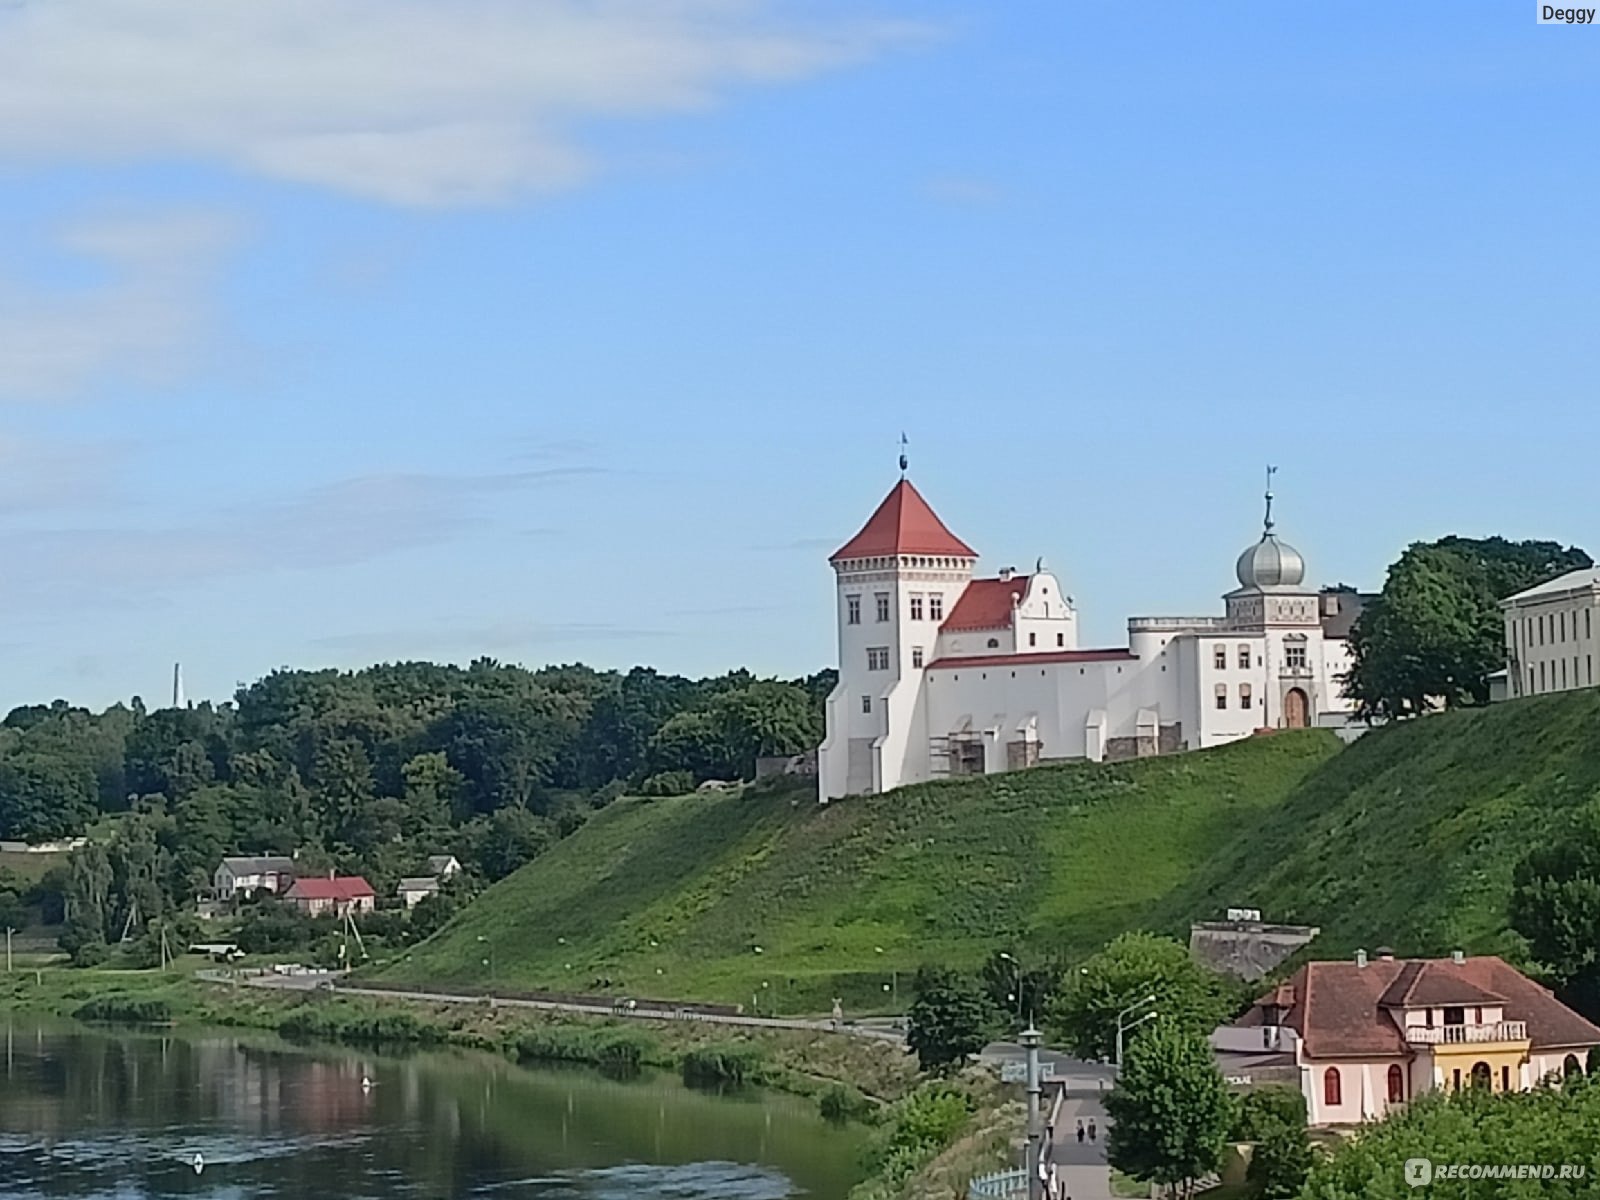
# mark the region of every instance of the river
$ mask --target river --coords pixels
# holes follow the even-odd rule
[[[232,1032],[158,1035],[0,1016],[4,1055],[0,1105],[0,1196],[129,1200],[159,1197],[407,1198],[468,1197],[552,1200],[841,1200],[860,1175],[861,1130],[831,1127],[801,1098],[756,1092],[724,1097],[688,1089],[668,1075],[616,1081],[583,1069],[524,1069],[492,1055],[443,1051],[397,1056],[351,1050],[298,1047],[272,1037]]]

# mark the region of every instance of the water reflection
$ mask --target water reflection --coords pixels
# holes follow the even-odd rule
[[[841,1200],[857,1176],[860,1137],[825,1125],[808,1102],[782,1096],[717,1097],[690,1091],[667,1077],[619,1083],[585,1071],[528,1071],[492,1056],[433,1053],[407,1057],[296,1048],[274,1039],[233,1033],[181,1036],[110,1032],[67,1026],[13,1024],[6,1027],[5,1086],[0,1089],[0,1195],[122,1198],[183,1196],[234,1197],[581,1197],[585,1200],[778,1200],[795,1195]],[[196,1153],[204,1157],[202,1174],[190,1167]]]

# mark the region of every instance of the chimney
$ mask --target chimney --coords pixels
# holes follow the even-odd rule
[[[1015,573],[1015,568],[1011,567],[1000,568],[999,575],[1000,582],[1009,582]]]
[[[1394,961],[1394,953],[1392,949],[1388,947],[1379,947],[1376,952],[1377,961],[1390,962]]]
[[[1366,949],[1358,949],[1355,957],[1355,961],[1358,968],[1365,968],[1368,961]]]
[[[1457,949],[1452,952],[1451,958],[1453,963],[1458,964],[1463,964],[1465,960],[1464,951]]]
[[[328,877],[331,881],[336,878],[335,868],[330,867],[328,871]]]

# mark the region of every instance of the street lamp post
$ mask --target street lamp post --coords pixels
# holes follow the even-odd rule
[[[1131,1022],[1125,1022],[1125,1018],[1139,1009],[1156,1002],[1156,996],[1152,994],[1136,1002],[1120,1012],[1117,1017],[1115,1049],[1115,1066],[1119,1074],[1122,1066],[1125,1033],[1158,1015],[1153,1009]]]
[[[1041,1033],[1030,1024],[1018,1037],[1026,1052],[1027,1124],[1027,1150],[1025,1164],[1028,1200],[1042,1200],[1043,1189],[1040,1168],[1042,1148],[1042,1132],[1040,1123],[1041,1097],[1040,1064],[1039,1051],[1041,1040]]]
[[[1017,1006],[1017,1018],[1020,1024],[1022,1019],[1023,1001],[1023,980],[1021,964],[1014,956],[1007,952],[1000,952],[998,957],[1012,964],[1014,976],[1014,996]]]

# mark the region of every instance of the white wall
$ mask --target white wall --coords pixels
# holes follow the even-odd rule
[[[1512,696],[1544,694],[1591,686],[1600,680],[1600,615],[1595,612],[1600,602],[1592,590],[1534,598],[1508,607],[1505,614],[1505,635]]]

